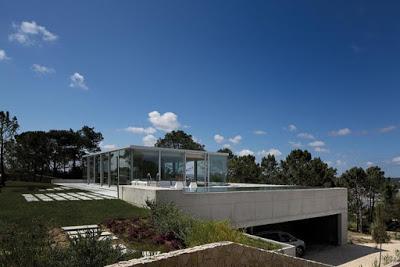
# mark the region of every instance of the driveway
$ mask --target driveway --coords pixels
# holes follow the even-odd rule
[[[311,246],[308,250],[304,258],[336,266],[351,267],[369,267],[373,266],[375,260],[379,259],[379,250],[369,237],[371,236],[362,235],[363,243],[359,243],[347,244],[339,247],[333,246]],[[396,250],[400,250],[400,240],[391,240],[390,243],[384,244],[382,246],[382,257],[388,255],[395,256]]]

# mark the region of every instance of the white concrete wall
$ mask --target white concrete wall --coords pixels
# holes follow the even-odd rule
[[[178,207],[196,217],[200,218],[216,220],[228,220],[235,226],[240,228],[298,220],[339,214],[339,241],[342,245],[347,242],[347,189],[341,188],[286,189],[259,191],[245,191],[186,193],[180,190],[165,190],[154,188],[144,188],[127,187],[123,186],[123,199],[138,206],[144,206],[146,198],[148,199],[166,203],[171,202],[175,203]]]

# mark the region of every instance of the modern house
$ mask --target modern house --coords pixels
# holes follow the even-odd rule
[[[200,218],[218,220],[229,220],[235,227],[244,228],[253,233],[268,230],[281,230],[289,232],[309,243],[326,243],[339,245],[347,243],[347,188],[319,188],[282,185],[250,184],[227,183],[227,167],[228,155],[223,153],[139,146],[131,146],[126,148],[105,152],[101,152],[85,156],[83,162],[86,172],[85,176],[88,183],[93,183],[103,187],[115,187],[118,192],[118,197],[137,206],[145,206],[147,200],[167,203],[172,202],[186,212]]]

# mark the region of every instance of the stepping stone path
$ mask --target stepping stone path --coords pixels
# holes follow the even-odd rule
[[[29,202],[46,201],[44,202],[57,201],[66,201],[87,200],[96,200],[113,199],[117,199],[114,197],[93,192],[68,192],[64,193],[59,191],[68,190],[72,189],[70,188],[62,186],[60,187],[51,188],[43,189],[39,189],[39,191],[44,193],[34,194],[22,194],[26,201]]]
[[[101,232],[99,237],[98,239],[99,241],[108,240],[120,240],[115,235],[107,231],[101,231],[100,229],[98,225],[82,225],[80,226],[74,226],[62,227],[62,228],[67,235],[69,239],[73,240],[75,239],[80,237],[78,236],[84,237],[88,234],[88,230],[89,232],[98,233],[100,230]],[[128,251],[127,247],[123,244],[120,243],[111,245],[115,248],[117,248],[121,249],[124,254],[128,252]]]

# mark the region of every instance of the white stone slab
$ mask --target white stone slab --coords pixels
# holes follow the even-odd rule
[[[98,225],[82,225],[78,226],[72,226],[60,227],[65,231],[73,231],[93,229],[98,229]]]
[[[39,201],[39,199],[38,199],[34,196],[31,194],[22,194],[22,195],[28,203],[29,202]]]
[[[65,193],[56,193],[59,195],[64,198],[68,200],[74,201],[75,200],[81,200],[77,198],[69,195]]]
[[[67,199],[55,193],[47,193],[46,195],[58,201],[63,201],[67,200]]]
[[[77,198],[81,200],[91,200],[91,199],[85,196],[80,195],[76,193],[67,193],[67,194]]]
[[[49,202],[47,201],[53,201],[55,200],[49,197],[44,194],[35,194],[36,197],[43,201]]]

